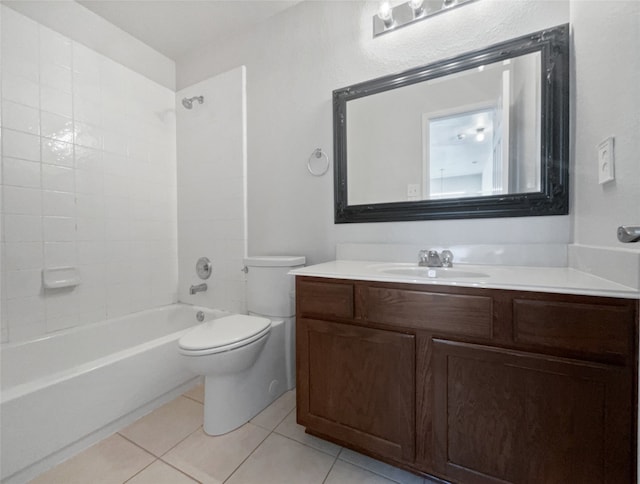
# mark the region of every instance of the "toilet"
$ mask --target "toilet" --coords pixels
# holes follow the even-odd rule
[[[184,363],[192,372],[205,377],[204,417],[204,432],[210,435],[219,435],[232,431],[247,422],[285,392],[295,387],[295,302],[294,277],[287,272],[305,264],[305,258],[301,256],[263,256],[245,258],[244,262],[247,269],[247,283],[246,296],[249,315],[236,314],[202,323],[189,331],[178,340],[179,352]]]

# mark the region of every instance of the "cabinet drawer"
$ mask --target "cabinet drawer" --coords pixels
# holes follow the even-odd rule
[[[467,336],[492,337],[493,302],[491,297],[470,295],[436,293],[396,289],[380,287],[362,287],[361,302],[359,309],[362,319],[367,321],[433,331]]]
[[[307,316],[312,315],[339,318],[353,318],[354,314],[354,292],[352,284],[345,284],[329,282],[313,281],[297,278],[296,284],[297,302],[297,309],[299,314]]]
[[[629,355],[632,348],[632,334],[634,310],[632,305],[609,305],[541,300],[513,299],[513,310],[514,338],[516,342],[545,347],[587,352],[605,355]]]

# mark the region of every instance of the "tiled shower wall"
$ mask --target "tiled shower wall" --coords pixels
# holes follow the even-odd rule
[[[175,93],[91,50],[1,5],[2,26],[2,235],[2,343],[31,339],[54,331],[173,302],[177,299],[177,225],[176,202]],[[44,290],[41,280],[41,269],[62,266],[77,266],[83,282],[73,289]]]
[[[178,122],[177,136],[178,170],[179,295],[180,301],[242,313],[246,312],[245,295],[245,275],[241,270],[246,252],[246,188],[245,67],[239,67],[186,88],[177,93],[176,113]],[[208,288],[206,292],[189,295],[189,285],[203,283],[196,275],[195,267],[197,259],[206,255],[213,263],[212,277],[206,281]],[[204,104],[195,103],[190,111],[181,105],[182,98],[204,95]]]

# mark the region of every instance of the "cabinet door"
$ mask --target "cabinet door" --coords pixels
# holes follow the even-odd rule
[[[415,337],[409,334],[368,328],[352,325],[300,318],[297,326],[298,402],[298,422],[312,431],[367,450],[375,455],[411,463],[415,457]]]
[[[630,404],[632,400],[627,370],[616,367],[442,340],[434,340],[434,411],[435,463],[437,470],[460,482],[477,483],[615,483],[632,482],[630,464],[632,418]]]

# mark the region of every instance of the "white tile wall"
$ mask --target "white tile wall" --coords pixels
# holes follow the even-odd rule
[[[41,172],[40,173],[41,168],[40,163],[6,157],[3,157],[2,164],[2,171],[4,183],[11,186],[17,186],[29,188],[40,188]]]
[[[174,302],[177,298],[177,227],[175,94],[115,62],[1,5],[2,27],[2,230],[1,299],[2,342],[27,340],[57,330]],[[83,283],[74,289],[44,290],[41,284],[41,269],[64,265],[78,266]]]
[[[181,301],[242,313],[246,311],[245,292],[245,275],[241,270],[246,252],[246,197],[245,126],[245,68],[240,67],[177,92],[178,146],[178,210],[179,242],[179,296]],[[208,292],[189,295],[189,285],[201,283],[195,272],[196,260],[204,255],[213,262],[213,274],[207,282]],[[204,95],[204,105],[195,103],[192,110],[182,108],[181,98]]]
[[[40,161],[40,138],[39,136],[13,130],[2,128],[2,153],[3,157],[10,157],[33,161]]]
[[[30,133],[36,135],[40,134],[39,131],[39,113],[38,109],[8,101],[2,102],[2,112],[3,126],[4,126],[10,129]]]

